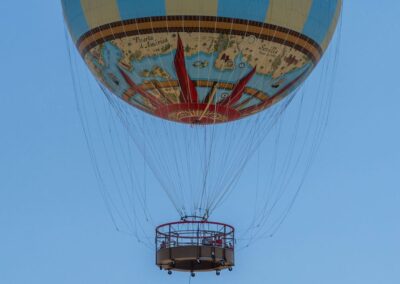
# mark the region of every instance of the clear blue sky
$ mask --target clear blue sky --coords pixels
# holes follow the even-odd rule
[[[59,1],[1,1],[0,78],[2,84],[0,112],[0,284],[65,284],[187,283],[187,274],[168,277],[154,266],[154,255],[138,244],[128,236],[115,232],[97,190],[74,102],[67,58],[62,15]],[[210,275],[201,275],[191,283],[215,283],[334,284],[375,283],[400,284],[400,114],[399,39],[400,23],[400,2],[396,0],[352,0],[345,3],[344,8],[340,60],[330,121],[324,141],[306,186],[285,224],[275,237],[239,253],[236,269],[220,278]]]

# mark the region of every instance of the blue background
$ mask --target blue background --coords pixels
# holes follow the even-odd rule
[[[115,232],[96,186],[75,105],[69,71],[61,8],[59,1],[1,1],[0,6],[1,18],[0,60],[1,64],[0,143],[0,284],[55,283],[59,284],[110,283],[187,283],[188,276],[175,274],[172,278],[156,270],[152,254],[126,235]],[[192,283],[308,283],[325,284],[334,283],[393,284],[400,283],[400,181],[400,142],[399,125],[400,119],[399,52],[400,2],[393,0],[355,0],[344,3],[342,43],[330,123],[317,160],[292,213],[276,236],[238,254],[238,267],[231,273],[224,273],[220,279],[212,275],[200,275]]]

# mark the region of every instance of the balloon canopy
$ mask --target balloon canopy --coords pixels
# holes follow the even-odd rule
[[[80,53],[96,78],[111,92],[136,108],[164,119],[191,124],[210,124],[233,121],[259,112],[273,105],[291,93],[306,79],[321,58],[329,43],[335,30],[342,4],[340,0],[154,0],[62,0],[65,18],[72,37]]]

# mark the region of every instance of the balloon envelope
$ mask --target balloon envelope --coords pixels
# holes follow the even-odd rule
[[[147,0],[62,0],[64,15],[72,37],[85,62],[98,80],[114,94],[136,108],[164,119],[191,124],[209,124],[227,122],[245,117],[261,111],[278,102],[294,91],[308,76],[321,58],[334,33],[342,4],[340,0]]]

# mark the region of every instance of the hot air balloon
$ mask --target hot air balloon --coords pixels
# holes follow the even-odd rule
[[[219,271],[234,267],[235,229],[230,225],[209,221],[209,217],[218,202],[230,189],[254,149],[244,139],[251,136],[254,142],[261,137],[264,122],[249,120],[249,117],[283,104],[308,77],[321,59],[334,34],[342,6],[342,0],[128,0],[62,0],[65,21],[72,39],[84,61],[105,92],[112,94],[131,107],[155,117],[163,123],[166,133],[173,127],[197,134],[175,135],[168,147],[154,150],[157,157],[173,156],[176,164],[161,169],[156,160],[150,161],[152,168],[170,197],[175,194],[183,175],[198,172],[198,179],[187,177],[196,206],[190,209],[175,202],[182,221],[161,225],[156,228],[156,265],[170,272],[174,270],[191,272],[193,277],[196,271]],[[237,135],[225,142],[226,159],[215,159],[215,146],[209,137],[222,132]],[[198,156],[202,166],[185,166],[193,156]],[[160,143],[166,135],[159,131],[156,138],[145,143]],[[192,142],[199,146],[190,150],[182,159],[177,159]],[[224,171],[230,171],[225,180],[212,184],[208,179],[226,176]],[[248,120],[240,133],[234,123]],[[174,174],[180,175],[176,179],[168,176],[169,167],[175,167]],[[144,125],[145,131],[153,131],[150,125]],[[216,194],[211,196],[211,188],[215,188]],[[199,154],[195,151],[205,149]]]

